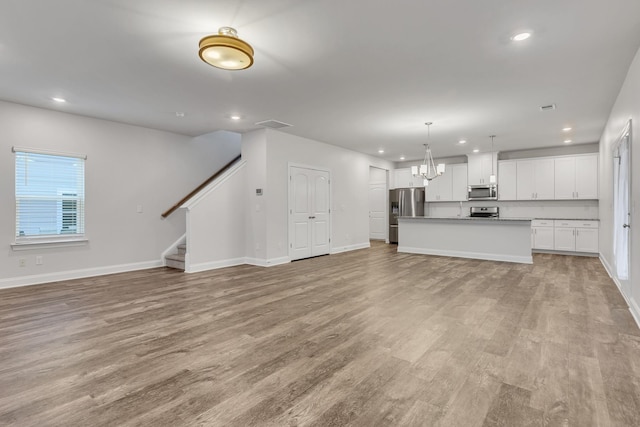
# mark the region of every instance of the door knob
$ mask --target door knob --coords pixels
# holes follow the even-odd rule
[[[311,219],[315,219],[317,217],[313,216],[310,216],[307,218]]]
[[[630,224],[623,224],[623,228],[630,228]]]

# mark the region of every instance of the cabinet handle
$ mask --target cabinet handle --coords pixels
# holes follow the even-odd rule
[[[579,194],[576,190],[576,198],[579,198]]]

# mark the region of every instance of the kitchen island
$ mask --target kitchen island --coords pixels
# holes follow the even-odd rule
[[[398,217],[398,252],[468,258],[532,264],[531,237],[531,218],[493,218],[459,217]]]

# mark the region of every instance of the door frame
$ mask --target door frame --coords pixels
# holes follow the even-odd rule
[[[292,167],[311,170],[314,170],[328,173],[329,179],[329,253],[331,253],[333,245],[332,236],[332,218],[333,214],[332,203],[332,174],[331,169],[323,167],[293,162],[287,162],[287,175],[289,179],[287,179],[287,253],[290,260],[293,259],[292,248],[292,192],[291,169]]]

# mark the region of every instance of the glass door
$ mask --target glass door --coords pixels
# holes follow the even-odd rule
[[[614,273],[618,281],[622,288],[622,292],[628,297],[631,297],[630,264],[630,231],[631,223],[630,201],[631,191],[630,185],[631,133],[631,121],[629,121],[615,149],[613,160],[614,160],[614,230],[613,234],[614,242],[614,255],[615,269]]]

